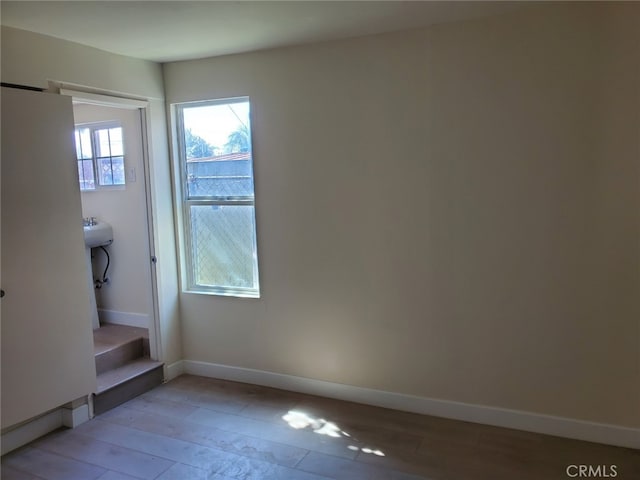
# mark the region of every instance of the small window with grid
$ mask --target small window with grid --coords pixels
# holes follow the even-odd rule
[[[75,138],[80,188],[83,191],[90,191],[106,187],[116,187],[125,185],[124,149],[122,127],[112,122],[105,123],[75,126]]]

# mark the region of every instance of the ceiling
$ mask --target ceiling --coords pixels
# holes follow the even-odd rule
[[[215,56],[394,31],[503,13],[523,6],[518,2],[494,2],[364,1],[147,1],[4,1],[0,3],[2,25],[35,32],[87,45],[118,54],[159,62],[165,62]]]

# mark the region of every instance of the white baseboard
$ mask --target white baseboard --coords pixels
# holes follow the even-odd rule
[[[1,438],[1,456],[23,446],[63,426],[70,428],[74,428],[90,420],[91,416],[90,408],[88,403],[84,403],[73,408],[69,407],[62,407],[51,411],[28,421],[18,426],[3,434]]]
[[[164,377],[165,381],[169,381],[185,373],[184,366],[184,361],[180,360],[169,365],[164,364]]]
[[[62,409],[57,409],[36,418],[2,435],[1,442],[1,454],[3,455],[16,449],[24,445],[63,426]]]
[[[72,409],[70,408],[62,408],[62,424],[67,427],[74,428],[90,420],[90,410],[88,404],[84,404]]]
[[[114,324],[145,328],[149,328],[150,316],[147,314],[143,314],[102,309],[98,309],[98,314],[100,323]]]
[[[640,429],[631,428],[522,411],[444,400],[434,399],[371,389],[258,370],[222,365],[190,360],[183,360],[168,367],[175,376],[184,373],[241,382],[271,387],[410,412],[502,427],[631,448],[640,449]]]

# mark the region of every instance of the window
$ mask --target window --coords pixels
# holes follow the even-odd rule
[[[181,173],[186,266],[186,277],[189,291],[246,297],[259,297],[259,288],[255,220],[255,208],[249,98],[238,98],[225,100],[180,104],[176,106],[179,151],[178,158]]]
[[[95,188],[119,186],[125,185],[124,150],[122,134],[122,128],[118,125],[111,122],[107,124],[80,125],[76,127],[75,138],[80,188],[83,191],[97,190]]]

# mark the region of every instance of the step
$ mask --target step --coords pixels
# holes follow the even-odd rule
[[[139,338],[143,338],[143,346],[146,350],[145,353],[148,354],[148,329],[144,328],[127,326],[114,324],[105,324],[93,331],[94,345],[94,354],[97,356],[118,346]]]
[[[149,329],[138,327],[131,327],[127,325],[119,325],[111,323],[105,323],[100,328],[96,328],[93,332],[93,341],[95,348],[95,353],[97,354],[118,344],[126,342],[135,338],[149,338]]]
[[[130,362],[118,368],[101,373],[97,377],[98,384],[97,391],[94,397],[94,414],[101,414],[161,384],[163,379],[163,363],[146,358],[142,358]]]
[[[143,328],[112,324],[106,324],[98,329],[94,330],[94,348],[96,371],[98,375],[112,369],[118,368],[137,358],[149,356],[149,347],[148,330]]]
[[[99,375],[111,370],[119,368],[134,360],[144,357],[143,338],[137,338],[120,344],[116,345],[109,349],[95,355],[96,373]]]

